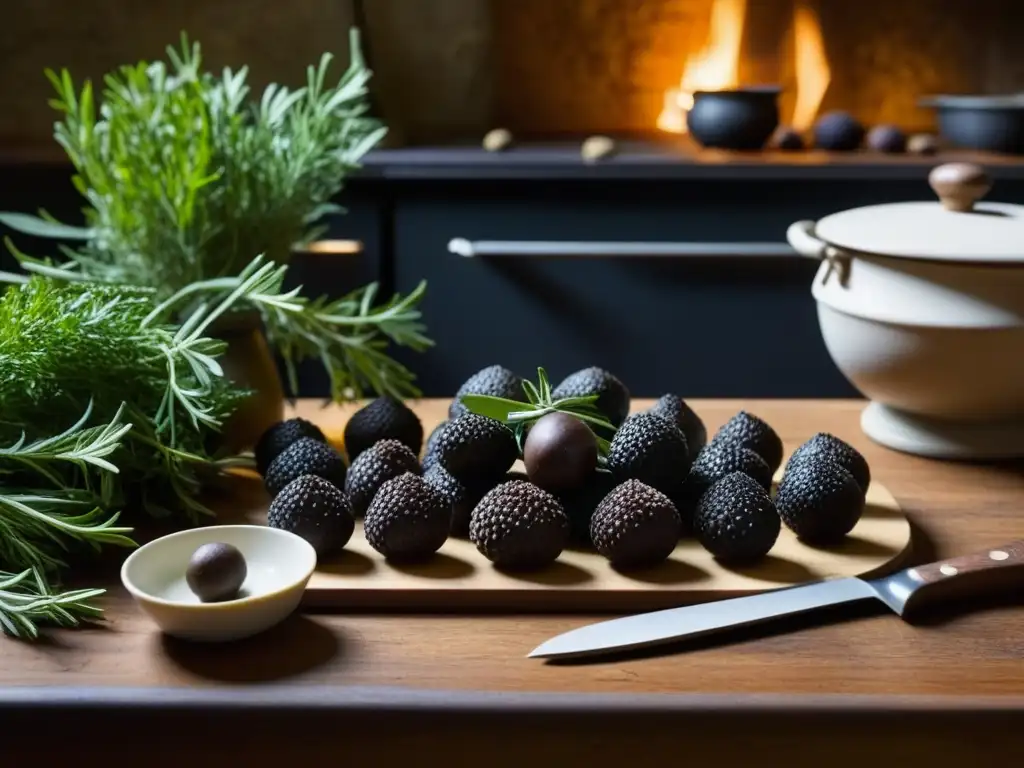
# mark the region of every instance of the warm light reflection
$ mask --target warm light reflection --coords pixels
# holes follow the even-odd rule
[[[685,116],[693,104],[693,92],[701,90],[720,90],[739,86],[739,66],[744,25],[747,7],[746,0],[715,0],[712,8],[708,40],[702,49],[686,58],[679,87],[670,89],[666,92],[664,106],[656,124],[661,130],[678,133],[687,133]]]
[[[794,128],[800,131],[810,128],[815,119],[831,79],[831,72],[826,55],[823,37],[819,21],[813,10],[801,5],[797,7],[794,18],[794,36],[796,87],[796,99],[791,123]]]

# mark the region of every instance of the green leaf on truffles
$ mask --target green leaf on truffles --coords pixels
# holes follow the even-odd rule
[[[460,400],[471,412],[500,421],[513,429],[520,447],[521,456],[527,425],[552,412],[561,412],[571,415],[587,424],[596,437],[600,457],[605,457],[610,449],[610,442],[599,434],[596,428],[614,435],[616,429],[596,407],[597,395],[570,397],[553,400],[550,382],[544,368],[538,367],[538,384],[525,380],[522,386],[529,402],[525,403],[489,395],[471,394],[460,396]]]
[[[509,414],[521,410],[525,404],[521,402],[493,396],[474,394],[468,394],[460,397],[460,401],[472,412],[506,423],[510,423]]]

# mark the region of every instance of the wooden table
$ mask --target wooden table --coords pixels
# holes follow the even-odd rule
[[[197,765],[231,756],[258,766],[305,759],[310,766],[359,759],[387,760],[403,754],[447,764],[519,765],[540,759],[543,765],[612,764],[658,754],[674,759],[763,760],[769,755],[792,765],[892,764],[926,756],[933,764],[981,765],[1005,755],[1019,759],[1024,723],[1024,599],[1021,594],[977,603],[914,626],[869,607],[790,623],[785,633],[744,634],[726,645],[582,665],[554,665],[524,658],[524,651],[553,635],[599,617],[576,615],[299,615],[261,637],[230,646],[197,647],[160,637],[116,586],[107,604],[108,628],[57,632],[40,644],[0,643],[0,704],[3,727],[0,754],[10,755],[20,737],[30,738],[37,765],[44,753],[83,754],[83,738],[110,764],[116,754]],[[1020,464],[980,465],[935,462],[892,452],[870,443],[859,430],[860,401],[706,401],[692,402],[712,431],[742,407],[764,417],[791,447],[822,429],[855,443],[907,512],[915,528],[914,561],[925,561],[993,546],[1024,536],[1024,473]],[[329,427],[340,428],[352,408],[323,410],[305,401],[297,409]],[[446,403],[428,400],[416,405],[428,428],[442,417]]]

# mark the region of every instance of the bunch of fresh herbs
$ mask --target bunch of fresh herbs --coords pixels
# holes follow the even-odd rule
[[[244,269],[258,253],[274,264],[286,265],[293,251],[322,235],[322,217],[339,210],[332,200],[366,152],[383,138],[387,129],[369,115],[368,82],[371,76],[361,53],[358,31],[351,31],[351,64],[336,83],[328,83],[329,53],[308,69],[305,86],[294,89],[271,83],[257,99],[250,98],[247,67],[215,74],[204,71],[200,45],[183,38],[180,49],[168,48],[166,60],[125,65],[107,74],[101,94],[87,81],[77,88],[68,70],[46,72],[57,94],[50,104],[61,114],[54,134],[76,170],[72,181],[87,203],[83,228],[59,222],[43,210],[38,217],[22,213],[0,213],[0,222],[22,233],[65,241],[59,247],[64,259],[36,258],[20,252],[8,237],[7,246],[25,270],[68,281],[83,280],[148,288],[158,300],[169,299],[185,323],[194,307],[179,300],[187,296],[211,299],[234,291]],[[319,360],[329,374],[334,398],[361,397],[368,391],[403,397],[419,395],[411,373],[385,354],[389,341],[420,351],[430,346],[414,308],[424,293],[425,285],[376,309],[377,285],[371,284],[337,300],[304,300],[295,293],[271,301],[261,293],[241,298],[233,309],[257,309],[262,316],[269,343],[283,358],[291,391],[296,394],[296,364],[307,358]]]
[[[205,482],[243,459],[219,455],[213,447],[222,423],[250,393],[229,383],[218,361],[226,343],[206,335],[211,325],[240,302],[262,301],[288,311],[295,298],[281,291],[286,268],[257,258],[213,301],[191,295],[159,301],[153,289],[87,281],[62,281],[39,275],[28,278],[8,274],[1,276],[15,283],[0,296],[0,626],[17,637],[35,637],[39,623],[70,625],[99,613],[92,601],[102,590],[60,591],[55,587],[76,554],[101,545],[133,546],[129,528],[116,525],[121,511],[138,511],[154,516],[182,513],[194,520],[209,512],[197,497]],[[191,308],[183,324],[173,321],[186,297]]]

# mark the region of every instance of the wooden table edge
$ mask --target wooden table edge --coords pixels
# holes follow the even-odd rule
[[[15,686],[0,688],[0,714],[13,710],[25,715],[29,709],[42,713],[89,711],[147,710],[155,713],[224,712],[287,713],[348,711],[366,713],[413,713],[446,715],[674,715],[686,713],[706,715],[778,715],[805,717],[916,715],[927,716],[1024,716],[1024,696],[874,695],[822,694],[618,694],[531,692],[510,693],[446,689],[426,689],[389,686],[271,686],[214,688],[99,686],[91,687]]]

